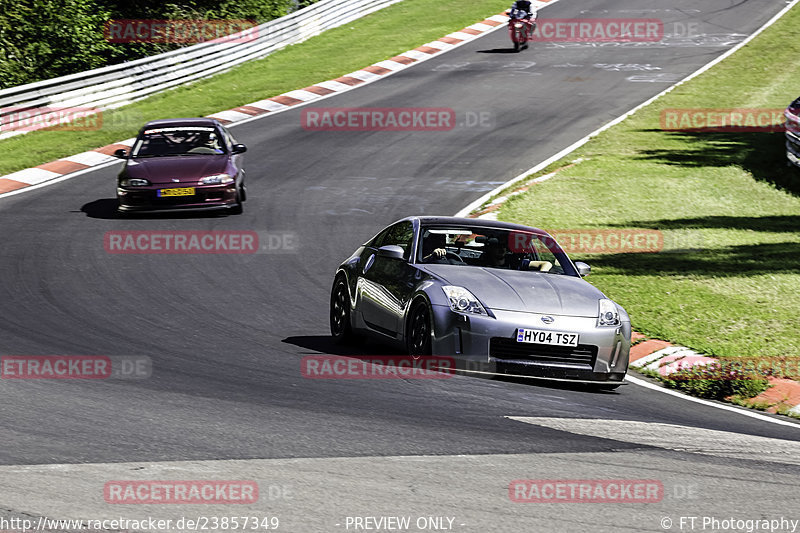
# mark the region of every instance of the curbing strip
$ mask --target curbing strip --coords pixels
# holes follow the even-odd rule
[[[686,347],[669,343],[665,341],[658,341],[657,345],[646,346],[651,339],[632,347],[630,367],[636,370],[648,370],[658,372],[660,381],[668,380],[668,375],[676,371],[711,365],[718,362],[717,358],[704,356]],[[767,378],[771,388],[746,401],[751,405],[765,403],[770,406],[766,409],[769,413],[774,413],[781,409],[787,409],[788,414],[800,416],[800,382],[769,376]],[[627,379],[635,383],[640,383],[640,379],[635,378]],[[636,347],[644,348],[636,351]]]
[[[508,17],[503,14],[497,14],[457,31],[391,58],[380,61],[334,80],[323,81],[302,89],[297,89],[259,101],[216,112],[206,117],[218,119],[225,126],[234,126],[326,98],[381,79],[502,28]],[[77,154],[9,174],[0,177],[0,198],[28,191],[33,185],[37,188],[78,176],[90,171],[108,166],[118,161],[111,154],[118,144],[133,144],[126,141],[121,141],[89,151]],[[535,0],[531,3],[538,9],[555,3],[560,0]]]

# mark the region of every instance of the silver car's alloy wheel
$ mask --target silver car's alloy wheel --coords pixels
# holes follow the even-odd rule
[[[409,354],[413,356],[431,355],[431,338],[430,315],[427,305],[423,303],[419,303],[412,310],[407,344]]]
[[[331,295],[330,310],[330,325],[331,333],[336,341],[341,341],[349,338],[352,334],[350,326],[350,304],[346,281],[340,277],[335,284]]]

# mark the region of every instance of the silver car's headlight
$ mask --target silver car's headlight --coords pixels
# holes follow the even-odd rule
[[[488,316],[487,311],[473,294],[465,288],[458,286],[443,286],[442,288],[449,301],[450,306],[453,311],[468,314],[478,314]]]
[[[234,181],[232,177],[228,174],[224,173],[204,177],[200,180],[200,184],[207,185],[214,185],[225,184],[230,183]]]
[[[620,319],[618,310],[616,304],[612,301],[608,299],[599,299],[599,311],[597,325],[599,327],[615,327],[620,325]]]
[[[149,181],[145,179],[133,178],[122,178],[119,183],[120,186],[144,186],[151,185]]]

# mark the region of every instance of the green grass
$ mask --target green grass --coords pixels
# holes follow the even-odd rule
[[[91,131],[38,131],[0,141],[0,176],[134,136],[145,121],[159,118],[203,116],[256,101],[337,77],[404,52],[498,13],[508,6],[507,0],[476,0],[464,3],[453,0],[405,0],[342,27],[332,29],[302,43],[285,48],[261,60],[250,62],[211,78],[159,94],[117,110],[104,112],[102,128]]]
[[[686,133],[661,131],[660,110],[674,108],[783,108],[799,95],[800,9],[796,8],[734,55],[600,135],[562,161],[539,173],[545,174],[581,157],[585,160],[504,203],[498,218],[553,229],[580,228],[647,228],[663,231],[665,251],[645,254],[585,254],[577,257],[594,267],[589,280],[629,311],[635,329],[648,335],[687,346],[709,355],[752,358],[800,355],[800,173],[785,166],[783,133]]]

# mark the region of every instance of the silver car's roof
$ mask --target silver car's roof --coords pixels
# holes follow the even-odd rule
[[[538,228],[512,223],[485,219],[445,216],[410,216],[395,222],[395,223],[403,221],[417,221],[422,225],[450,225],[455,226],[459,225],[476,226],[488,228],[523,231],[536,233],[544,235],[548,235],[546,231]]]

